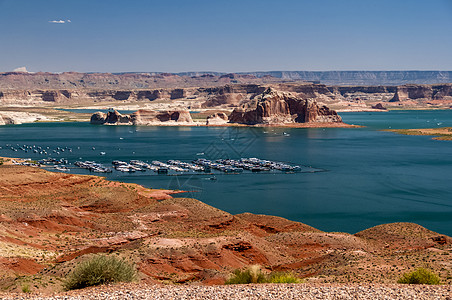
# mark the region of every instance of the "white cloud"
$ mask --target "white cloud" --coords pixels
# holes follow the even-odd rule
[[[48,22],[50,23],[59,24],[63,24],[67,22],[63,20],[52,20],[50,21]]]
[[[71,23],[71,20],[69,19],[66,21],[69,23]]]

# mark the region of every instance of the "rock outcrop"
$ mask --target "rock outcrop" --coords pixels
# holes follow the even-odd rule
[[[102,112],[96,112],[91,116],[90,123],[98,125],[106,123],[107,114]]]
[[[269,87],[264,93],[254,98],[253,100],[239,108],[234,109],[229,118],[229,123],[237,123],[250,125],[263,124],[279,124],[302,123],[338,123],[342,122],[341,117],[334,111],[325,106],[319,106],[315,100],[301,98],[288,93],[279,92]]]
[[[130,119],[133,125],[158,125],[164,123],[169,124],[173,123],[182,124],[194,124],[189,111],[185,110],[177,111],[163,111],[143,110],[139,110],[130,115]]]
[[[448,84],[446,85],[436,85],[432,86],[432,87],[434,91],[433,99],[436,100],[452,100],[452,84]]]
[[[72,100],[74,92],[67,90],[14,90],[8,89],[0,92],[0,102],[7,104],[19,104],[39,102],[52,102],[57,103],[64,102]]]
[[[139,110],[129,115],[123,115],[115,110],[107,113],[99,112],[94,113],[91,117],[90,123],[100,125],[104,124],[109,125],[173,125],[186,125],[184,124],[190,125],[194,123],[189,112],[185,110],[179,111],[163,111],[143,110]]]
[[[433,93],[433,91],[432,86],[424,85],[406,85],[402,86],[398,86],[395,93],[394,97],[389,101],[392,102],[396,102],[405,101],[411,99],[411,100],[420,99],[432,99]]]
[[[117,111],[115,110],[113,111],[109,111],[108,113],[96,112],[96,113],[92,115],[90,122],[92,124],[104,124],[117,125],[121,124],[126,125],[132,125],[131,121],[130,116],[121,114]]]
[[[207,99],[201,106],[205,108],[221,106],[233,107],[239,105],[244,101],[248,101],[252,97],[263,92],[266,88],[262,86],[255,84],[240,84],[232,85],[228,84],[223,86],[210,88],[200,89],[200,93],[207,93]]]
[[[238,84],[234,85],[227,85],[219,87],[204,89],[199,89],[200,93],[207,93],[207,100],[202,105],[203,108],[207,108],[220,106],[231,107],[236,107],[244,104],[255,97],[262,94],[268,87],[268,86],[253,84]],[[301,83],[280,83],[271,85],[274,89],[286,92],[290,92],[305,99],[310,98],[315,98],[325,100],[331,100],[335,97],[326,86],[321,84]]]
[[[0,125],[15,124],[8,118],[4,118],[1,114],[0,116]]]
[[[206,125],[210,126],[221,125],[228,123],[228,117],[225,113],[221,112],[207,116]]]
[[[1,111],[0,114],[0,125],[20,124],[25,123],[31,123],[39,121],[50,121],[53,120],[43,115],[36,113],[23,112],[15,111]]]
[[[386,110],[388,109],[384,107],[382,103],[377,103],[377,104],[372,106],[373,109]]]
[[[171,91],[170,95],[170,99],[178,99],[185,98],[187,95],[185,90],[180,88],[179,88]]]

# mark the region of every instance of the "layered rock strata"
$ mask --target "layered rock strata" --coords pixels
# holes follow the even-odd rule
[[[315,100],[305,99],[295,96],[289,93],[279,92],[269,87],[262,95],[256,97],[250,102],[235,109],[229,117],[229,122],[251,125],[262,124],[280,124],[303,123],[338,123],[342,122],[341,117],[334,111],[325,106],[319,106]]]
[[[397,86],[394,96],[389,102],[400,102],[408,100],[452,100],[452,84],[446,84],[442,85],[407,85]]]
[[[194,123],[189,112],[185,110],[177,111],[161,111],[143,110],[139,110],[129,115],[123,115],[115,110],[107,113],[99,112],[94,113],[91,118],[90,123],[93,124],[120,125],[169,125],[173,124],[182,125],[190,125]]]

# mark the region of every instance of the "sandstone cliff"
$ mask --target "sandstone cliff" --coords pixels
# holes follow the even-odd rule
[[[222,106],[231,107],[236,107],[245,104],[255,97],[262,94],[269,86],[251,84],[242,84],[238,85],[227,85],[220,87],[218,87],[199,90],[202,92],[207,93],[206,101],[202,105],[203,108]],[[299,82],[300,83],[279,83],[270,85],[270,87],[280,91],[289,92],[305,99],[314,98],[321,100],[330,101],[334,99],[335,97],[325,85]]]
[[[161,75],[155,75],[166,83],[162,83],[158,80],[152,84],[147,85],[141,84],[145,77],[152,81],[148,76],[135,74],[135,76],[123,75],[120,80],[106,74],[59,74],[34,74],[37,76],[28,78],[31,74],[18,74],[2,75],[10,78],[2,83],[2,76],[0,72],[0,106],[48,106],[83,105],[101,102],[121,102],[125,104],[141,101],[145,102],[159,100],[148,107],[152,109],[165,109],[172,110],[176,107],[184,107],[188,109],[205,109],[218,108],[231,110],[244,105],[262,93],[269,87],[285,92],[289,92],[302,99],[314,99],[323,105],[345,110],[349,109],[362,110],[371,109],[372,104],[392,102],[385,107],[427,108],[431,107],[442,108],[449,108],[452,104],[452,84],[422,85],[413,84],[398,86],[332,86],[303,82],[277,82],[261,84],[266,80],[257,83],[251,82],[244,83],[235,79],[240,78],[245,81],[247,76],[238,77],[233,74],[218,77],[206,75],[188,79],[184,79],[179,76]],[[76,84],[67,88],[51,89],[63,80],[69,80],[73,76],[77,78],[84,78],[82,84]],[[113,84],[107,88],[102,88],[110,79],[119,84]],[[19,83],[24,84],[20,89],[13,88]],[[137,103],[138,107],[149,106],[145,103]],[[167,87],[167,82],[171,82],[174,87]],[[41,88],[37,89],[26,89],[27,86]],[[46,80],[52,83],[45,85]],[[27,83],[26,79],[33,80]],[[8,87],[2,88],[2,84]],[[199,84],[196,88],[193,84]]]
[[[397,86],[394,97],[389,102],[397,102],[409,100],[452,100],[452,84],[446,84],[442,85],[407,85]]]
[[[0,73],[0,89],[45,89],[49,90],[66,89],[91,89],[114,90],[147,89],[170,88],[175,89],[179,88],[220,86],[225,84],[234,83],[254,83],[259,84],[277,82],[283,81],[277,78],[266,76],[261,78],[251,75],[230,74],[225,76],[217,75],[186,76],[167,73],[119,73],[115,74],[107,73],[89,73],[65,72],[60,74],[39,72],[37,73],[13,72],[8,72],[4,73]],[[181,91],[176,91],[174,96],[179,97]]]
[[[120,125],[177,125],[192,125],[194,123],[189,112],[184,110],[180,111],[161,111],[143,110],[139,110],[129,115],[123,115],[115,110],[107,113],[99,112],[94,113],[91,118],[90,123],[93,124]]]
[[[261,78],[268,76],[275,78],[294,81],[299,80],[314,82],[320,82],[329,85],[388,85],[417,84],[430,84],[447,83],[452,82],[452,71],[269,71],[265,72],[241,72],[233,75],[239,76],[242,75],[252,75]],[[224,73],[218,72],[182,72],[176,74],[180,76],[224,76]]]
[[[414,84],[430,84],[447,83],[452,82],[452,71],[272,71],[268,72],[248,72],[246,73],[260,77],[266,75],[270,75],[274,77],[289,80],[300,80],[320,82],[324,84],[333,85],[391,85]]]
[[[263,94],[256,96],[253,100],[239,108],[234,109],[229,118],[229,123],[238,123],[250,125],[261,124],[279,124],[302,123],[337,123],[342,122],[341,117],[334,111],[325,106],[319,106],[315,100],[300,98],[289,93],[279,92],[269,87]]]
[[[143,110],[139,110],[130,115],[131,121],[133,125],[158,125],[162,123],[171,124],[171,123],[184,124],[194,124],[194,123],[188,110],[174,111],[161,111]]]

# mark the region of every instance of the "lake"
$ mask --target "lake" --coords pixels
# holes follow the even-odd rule
[[[95,160],[111,167],[111,161],[137,159],[146,161],[176,159],[188,161],[202,157],[211,159],[226,158],[256,157],[302,165],[311,166],[325,172],[287,174],[280,172],[233,175],[216,175],[217,180],[210,180],[210,176],[205,174],[192,174],[176,176],[156,175],[152,172],[123,173],[117,172],[106,175],[107,179],[138,183],[151,188],[179,189],[190,192],[181,195],[198,199],[208,204],[234,214],[245,212],[275,215],[302,222],[322,230],[354,233],[379,224],[393,222],[415,222],[432,230],[452,236],[452,142],[432,140],[429,136],[407,136],[379,130],[391,128],[420,128],[452,126],[452,110],[438,111],[405,111],[340,113],[346,123],[367,126],[363,128],[294,128],[170,127],[98,126],[85,123],[38,123],[18,125],[0,126],[0,156],[45,158],[36,153],[11,150],[6,144],[35,145],[54,149],[58,147],[71,147],[73,152],[52,153],[52,157],[63,157],[72,162],[76,160]],[[73,173],[88,174],[88,171],[71,169]]]

